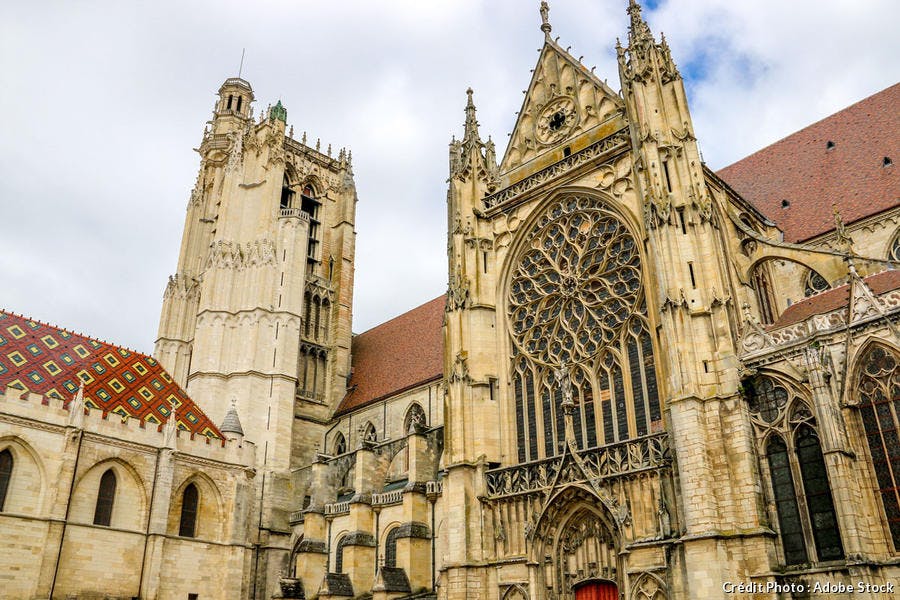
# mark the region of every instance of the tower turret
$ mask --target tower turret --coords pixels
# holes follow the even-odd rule
[[[218,94],[219,98],[214,109],[214,116],[215,120],[231,118],[241,120],[249,119],[251,115],[251,104],[255,98],[251,85],[245,80],[239,77],[227,78],[219,89]]]

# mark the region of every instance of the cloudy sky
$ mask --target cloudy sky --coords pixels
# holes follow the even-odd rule
[[[152,349],[164,284],[175,266],[186,205],[199,162],[195,151],[222,80],[237,73],[242,48],[246,48],[243,76],[252,83],[260,106],[282,99],[298,138],[304,129],[312,141],[352,148],[359,198],[354,331],[360,332],[442,293],[446,287],[445,210],[448,141],[461,132],[466,87],[473,87],[482,132],[504,147],[542,42],[536,0],[396,0],[241,2],[36,1],[1,3],[0,25],[0,306],[149,353]],[[696,129],[707,164],[717,169],[898,81],[900,3],[893,0],[646,0],[644,12],[654,33],[665,32],[687,84]],[[618,90],[613,44],[627,32],[626,0],[552,0],[553,35]]]

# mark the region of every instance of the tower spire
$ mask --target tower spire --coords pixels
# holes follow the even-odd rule
[[[548,2],[544,0],[540,4],[539,12],[541,16],[542,22],[540,29],[544,32],[545,38],[549,40],[552,27],[549,22],[549,7]]]
[[[467,96],[467,104],[465,110],[466,115],[465,126],[465,132],[463,141],[475,140],[479,140],[478,123],[476,119],[476,109],[473,100],[473,91],[471,87],[466,90]]]
[[[630,15],[629,40],[629,45],[633,47],[636,43],[653,42],[652,34],[648,25],[641,15],[641,7],[637,0],[629,0],[629,4],[626,12]]]

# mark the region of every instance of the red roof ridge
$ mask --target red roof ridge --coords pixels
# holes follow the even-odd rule
[[[416,306],[412,307],[405,311],[392,317],[386,321],[379,323],[360,333],[354,333],[353,338],[367,334],[388,325],[397,320],[404,317],[410,313],[416,310],[446,297],[446,293],[441,295]]]

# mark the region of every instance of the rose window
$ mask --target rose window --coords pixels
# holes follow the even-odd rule
[[[507,309],[512,354],[511,369],[513,411],[517,432],[517,453],[520,463],[558,454],[564,444],[562,393],[556,371],[565,364],[569,372],[575,409],[573,417],[574,434],[578,448],[592,448],[662,431],[662,417],[656,378],[653,345],[642,288],[641,262],[638,245],[622,220],[597,197],[570,194],[550,203],[526,237],[511,273]]]
[[[513,276],[510,291],[510,323],[515,344],[533,359],[545,365],[557,365],[581,362],[594,356],[617,337],[621,328],[635,308],[641,288],[639,254],[633,238],[618,218],[596,206],[588,207],[584,198],[557,202],[540,221],[528,240],[528,245]]]

